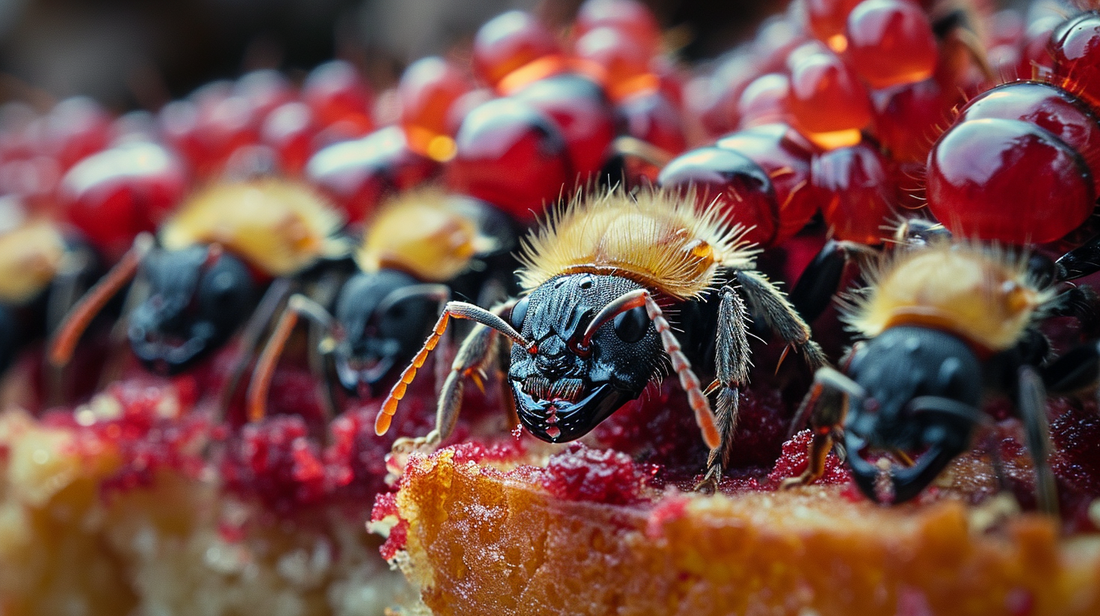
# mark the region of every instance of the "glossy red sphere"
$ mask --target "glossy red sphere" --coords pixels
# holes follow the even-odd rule
[[[954,107],[962,101],[957,91],[945,92],[937,80],[929,79],[915,83],[877,91],[872,94],[875,112],[874,131],[883,149],[889,153],[892,159],[905,162],[924,162],[935,140],[944,126],[948,125]]]
[[[82,231],[93,244],[110,260],[117,259],[129,248],[137,234],[143,231],[153,232],[191,189],[183,162],[163,147],[152,143],[129,143],[107,150],[86,158],[69,170],[62,180],[58,190],[59,205],[65,218]]]
[[[1006,84],[988,91],[971,101],[960,111],[956,123],[985,118],[1020,120],[1032,123],[1048,131],[1063,142],[1081,157],[1092,173],[1098,194],[1100,194],[1100,126],[1095,115],[1082,103],[1060,88],[1046,83],[1025,81]]]
[[[302,87],[302,98],[314,111],[320,123],[326,126],[342,120],[348,120],[370,124],[370,117],[369,113],[373,98],[372,92],[356,68],[348,62],[340,60],[334,60],[315,67],[307,77]]]
[[[514,94],[513,98],[527,103],[550,117],[562,132],[577,181],[585,183],[591,175],[600,170],[608,157],[610,145],[615,136],[615,126],[613,109],[599,86],[591,80],[581,75],[567,73],[536,81]]]
[[[458,67],[439,57],[425,57],[411,64],[402,75],[398,87],[400,110],[399,122],[406,131],[412,148],[427,155],[432,148],[432,140],[437,137],[454,135],[447,123],[449,111],[456,100],[473,89],[473,85]]]
[[[59,102],[45,117],[46,149],[45,153],[56,159],[63,169],[67,169],[85,157],[103,149],[108,145],[111,135],[112,118],[98,103],[87,97],[74,97]]]
[[[759,73],[775,72],[785,70],[787,56],[796,48],[806,43],[809,39],[810,35],[797,21],[786,15],[778,15],[765,20],[757,31],[751,45],[752,64]]]
[[[34,140],[32,125],[40,122],[39,113],[30,105],[16,100],[0,104],[0,162],[4,162],[29,157],[41,152]]]
[[[871,105],[867,91],[853,71],[836,55],[825,50],[816,49],[807,53],[793,52],[792,56],[789,106],[800,127],[812,133],[828,133],[847,130],[858,130],[868,125],[872,119]]]
[[[937,43],[928,17],[921,8],[909,0],[865,0],[854,8],[848,17],[846,31],[848,42],[847,53],[851,67],[873,88],[883,88],[917,82],[932,77],[938,58]]]
[[[530,221],[542,213],[544,207],[571,193],[574,188],[565,139],[551,119],[527,103],[509,98],[501,98],[483,104],[467,115],[456,137],[456,155],[446,166],[446,182],[452,190],[493,204],[520,220]]]
[[[261,131],[262,143],[272,148],[276,153],[281,167],[290,174],[297,174],[302,171],[313,152],[313,142],[320,128],[312,110],[307,104],[300,102],[288,102],[270,112],[264,120]]]
[[[10,195],[18,197],[29,208],[39,211],[48,211],[53,208],[54,195],[62,174],[62,168],[54,157],[42,155],[32,155],[0,163],[0,195]]]
[[[929,210],[956,236],[1018,244],[1043,243],[1059,240],[1086,220],[1092,213],[1096,197],[1093,180],[1081,158],[1050,132],[1030,122],[1001,119],[979,119],[958,123],[943,135],[930,152],[927,175],[927,194]]]
[[[843,36],[849,14],[861,0],[806,0],[804,3],[808,25],[811,31],[819,40],[827,41],[836,36]]]
[[[158,141],[160,137],[156,116],[148,111],[140,110],[134,110],[117,117],[111,124],[111,146],[133,141]]]
[[[1037,19],[1028,24],[1020,46],[1020,58],[1016,73],[1017,78],[1032,79],[1049,74],[1052,70],[1054,61],[1051,52],[1051,39],[1054,31],[1064,20],[1051,14]]]
[[[720,135],[735,129],[739,126],[739,114],[738,109],[744,89],[759,76],[760,72],[754,63],[754,57],[747,52],[735,53],[731,54],[719,64],[712,74],[699,77],[690,86],[687,106],[691,112],[695,113],[706,131],[712,135]]]
[[[788,121],[791,115],[788,104],[790,93],[790,78],[784,73],[769,73],[759,77],[749,84],[743,91],[738,104],[738,114],[741,126],[748,127],[765,124]]]
[[[205,148],[199,134],[198,105],[192,100],[178,100],[166,104],[157,114],[158,127],[165,142],[182,155],[193,169],[198,167],[205,158]]]
[[[1100,15],[1095,12],[1087,12],[1072,19],[1055,29],[1052,36],[1050,50],[1053,60],[1053,72],[1055,81],[1074,94],[1084,100],[1095,110],[1100,109]]]
[[[613,99],[617,100],[640,89],[656,87],[658,80],[650,71],[651,52],[647,47],[631,38],[629,33],[608,27],[600,27],[588,31],[574,42],[572,53],[575,58],[599,67],[603,84]]]
[[[1019,11],[1010,8],[998,11],[987,18],[986,23],[986,31],[984,39],[986,47],[994,47],[999,45],[1016,44],[1024,37],[1027,25],[1026,21]]]
[[[818,203],[810,184],[811,161],[815,151],[812,145],[788,125],[779,123],[758,126],[742,130],[723,137],[716,142],[717,147],[735,151],[752,160],[766,172],[774,188],[778,207],[778,228],[771,242],[772,246],[780,244],[794,235],[806,225],[818,210]]]
[[[561,53],[558,42],[548,28],[532,15],[522,11],[509,11],[494,18],[482,25],[475,36],[473,44],[473,63],[475,74],[492,87],[496,87],[511,73],[539,59]]]
[[[387,195],[419,185],[438,174],[440,166],[435,161],[411,151],[408,147],[403,131],[397,127],[386,127],[359,139],[337,143],[323,148],[311,157],[306,167],[305,174],[309,181],[327,195],[343,209],[349,221],[356,222],[368,217]]]
[[[888,227],[894,214],[894,196],[886,160],[874,146],[864,142],[852,146],[837,148],[816,156],[812,163],[812,185],[820,200],[822,214],[833,238],[872,245],[880,244],[889,233]]]
[[[684,130],[684,123],[679,110],[659,91],[643,91],[619,101],[616,107],[616,115],[622,132],[660,148],[670,154],[676,155],[684,151],[687,146]]]
[[[470,111],[491,100],[497,97],[495,92],[489,88],[482,87],[473,90],[463,95],[456,100],[451,107],[447,115],[446,124],[447,135],[456,135],[463,121]]]
[[[262,122],[270,112],[279,107],[296,99],[297,95],[294,87],[282,73],[273,69],[262,69],[247,73],[239,78],[233,86],[233,93],[244,98],[248,103],[255,122]]]
[[[634,0],[586,0],[578,10],[574,25],[578,36],[582,36],[592,30],[603,27],[609,27],[624,33],[649,51],[654,50],[659,42],[660,28],[656,18],[646,5]]]
[[[720,209],[729,216],[729,220],[747,229],[745,240],[766,246],[771,244],[778,228],[778,209],[775,190],[766,171],[747,157],[733,150],[716,147],[704,147],[689,151],[673,160],[661,170],[657,182],[662,187],[679,189],[683,195],[692,194],[700,208],[707,207],[713,202],[717,202]]]

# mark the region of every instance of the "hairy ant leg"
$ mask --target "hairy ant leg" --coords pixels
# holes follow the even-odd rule
[[[814,482],[823,475],[826,456],[838,441],[836,437],[844,423],[848,406],[852,398],[861,399],[865,394],[863,388],[842,373],[826,365],[815,372],[813,384],[802,403],[795,417],[802,417],[809,414],[812,439],[807,452],[807,467],[800,477],[788,478],[781,483],[780,488],[785,489]]]
[[[299,319],[303,316],[316,323],[329,332],[334,331],[335,321],[323,306],[303,294],[295,294],[290,297],[256,363],[247,393],[248,420],[254,422],[261,420],[265,415],[266,401],[275,367],[282,352]]]
[[[717,328],[716,357],[716,379],[712,387],[720,387],[716,403],[716,421],[721,440],[720,445],[710,450],[703,479],[694,487],[698,490],[712,492],[716,489],[729,456],[730,443],[737,424],[740,387],[748,383],[750,363],[747,333],[748,314],[744,301],[732,287],[724,286],[720,291],[720,298]]]
[[[280,278],[273,281],[262,297],[256,309],[244,325],[239,338],[240,355],[231,369],[229,379],[219,395],[217,410],[219,417],[226,417],[233,396],[258,349],[264,333],[280,311],[285,308],[285,304],[294,291],[294,282],[285,278]]]
[[[453,432],[461,407],[462,398],[467,378],[473,379],[480,388],[484,388],[484,382],[488,377],[486,371],[496,355],[495,350],[500,339],[498,330],[484,324],[478,323],[461,344],[456,357],[444,381],[438,399],[435,426],[425,437],[410,438],[406,437],[398,439],[394,446],[395,451],[405,451],[424,448],[435,448]],[[509,302],[496,307],[490,311],[500,318],[510,310],[515,302]]]
[[[1033,459],[1036,476],[1036,497],[1039,510],[1055,517],[1058,515],[1058,501],[1056,483],[1048,460],[1050,452],[1050,437],[1045,404],[1047,393],[1041,376],[1033,366],[1023,365],[1018,369],[1017,405],[1025,430],[1027,445]]]
[[[780,338],[804,353],[806,361],[810,368],[815,370],[829,363],[820,346],[812,340],[810,328],[783,294],[764,276],[753,271],[739,270],[734,275],[752,306],[757,310],[768,326],[775,330]]]

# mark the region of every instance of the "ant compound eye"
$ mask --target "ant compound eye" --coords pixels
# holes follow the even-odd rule
[[[645,334],[649,326],[650,322],[644,306],[638,306],[616,316],[613,321],[614,330],[620,339],[628,343],[633,343],[639,341]]]
[[[528,309],[530,297],[528,296],[521,299],[513,306],[510,317],[510,323],[517,331],[522,329],[522,326]]]

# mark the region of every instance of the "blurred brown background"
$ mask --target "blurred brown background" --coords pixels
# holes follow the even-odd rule
[[[483,21],[510,8],[529,8],[557,25],[567,23],[581,0],[0,0],[0,101],[33,96],[58,98],[85,93],[118,110],[143,107],[153,109],[214,79],[233,77],[254,68],[279,68],[295,76],[328,59],[342,57],[357,62],[377,86],[387,85],[409,61],[425,55],[459,49]],[[677,26],[685,44],[680,53],[688,60],[716,56],[748,33],[763,17],[782,8],[784,0],[765,2],[746,0],[708,1],[646,0],[667,27]]]

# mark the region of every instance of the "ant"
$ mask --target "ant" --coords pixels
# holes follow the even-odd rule
[[[46,218],[29,216],[20,204],[10,199],[0,200],[0,372],[6,370],[14,361],[20,349],[56,326],[67,308],[75,301],[80,289],[89,285],[100,270],[100,261],[95,251],[80,238]],[[55,382],[51,384],[52,394],[59,394],[59,375],[54,373]]]
[[[1050,345],[1037,328],[1043,318],[1059,313],[1068,296],[1055,292],[1057,265],[1041,256],[1016,253],[940,236],[927,243],[898,247],[865,274],[870,284],[853,294],[844,306],[844,321],[865,340],[855,344],[841,363],[843,371],[820,367],[798,417],[810,416],[813,435],[808,454],[809,464],[802,476],[785,481],[784,488],[811,483],[822,475],[826,453],[839,438],[858,488],[875,502],[904,502],[917,496],[950,462],[968,448],[974,428],[989,422],[980,408],[989,395],[1005,394],[1013,401],[1025,428],[1027,444],[1036,465],[1039,509],[1054,514],[1058,508],[1054,480],[1046,460],[1049,447],[1044,402],[1048,394],[1065,395],[1095,384],[1100,355],[1094,343],[1069,352],[1044,367]],[[904,465],[881,469],[865,456],[871,449],[895,455]],[[925,450],[914,463],[909,454]]]
[[[440,308],[455,295],[488,304],[507,296],[513,288],[511,251],[515,243],[515,225],[505,213],[476,199],[447,194],[435,188],[409,192],[386,205],[367,223],[362,242],[354,257],[358,270],[341,284],[330,313],[323,304],[301,293],[292,296],[258,360],[248,392],[249,417],[255,421],[263,416],[268,390],[277,361],[300,315],[321,326],[323,333],[317,347],[327,369],[350,396],[377,396],[380,387],[394,384],[401,368],[413,359]],[[322,376],[327,394],[325,402],[331,415],[337,407],[330,377]]]
[[[145,296],[127,315],[127,338],[136,357],[150,371],[171,375],[186,371],[221,347],[252,317],[244,334],[246,352],[257,344],[266,322],[289,293],[294,278],[301,278],[322,262],[335,260],[347,254],[348,243],[336,235],[344,223],[338,213],[304,185],[272,177],[216,184],[192,196],[161,227],[156,238],[142,233],[116,266],[75,305],[51,339],[49,353],[51,363],[60,367],[69,361],[82,333],[95,314],[130,281],[137,278],[138,297]],[[234,388],[239,375],[234,375],[229,390]]]
[[[564,209],[551,214],[545,227],[529,234],[521,255],[520,283],[522,295],[488,310],[462,302],[449,302],[424,344],[383,404],[376,422],[376,433],[385,434],[404,392],[443,335],[451,318],[468,319],[479,323],[464,340],[440,394],[435,428],[424,438],[399,440],[395,447],[436,446],[452,432],[459,411],[465,378],[478,376],[493,364],[498,342],[512,341],[507,375],[521,424],[542,441],[567,442],[582,436],[671,370],[678,376],[710,452],[700,488],[713,489],[720,478],[736,425],[739,390],[747,383],[749,370],[748,327],[750,306],[788,344],[802,350],[812,370],[828,363],[806,324],[772,283],[753,269],[754,248],[742,239],[745,229],[731,225],[715,206],[697,209],[693,200],[666,191],[643,190],[634,195],[615,190],[587,200],[576,199]],[[717,416],[706,394],[717,389]],[[705,388],[694,367],[714,381]]]

